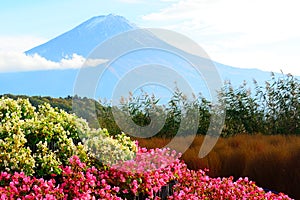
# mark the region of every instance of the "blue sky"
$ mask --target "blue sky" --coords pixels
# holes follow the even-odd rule
[[[111,0],[107,1],[101,0],[47,0],[43,1],[33,0],[24,1],[20,0],[4,0],[0,2],[0,26],[6,28],[1,28],[0,35],[5,36],[9,35],[18,36],[24,36],[24,35],[50,39],[73,28],[91,17],[101,15],[106,15],[111,13],[123,16],[129,20],[139,25],[150,24],[141,18],[145,15],[154,12],[169,6],[171,2],[157,0],[151,1],[125,0]]]
[[[37,70],[36,66],[48,62],[40,58],[27,58],[22,52],[49,40],[69,30],[92,17],[112,13],[123,16],[140,27],[165,28],[173,30],[186,35],[198,43],[208,54],[213,60],[236,67],[247,68],[258,68],[263,70],[279,72],[281,68],[286,73],[292,73],[300,76],[299,60],[300,54],[300,28],[298,20],[300,16],[298,9],[300,4],[295,0],[196,0],[112,0],[108,1],[100,0],[29,0],[25,1],[19,0],[1,0],[0,5],[0,71],[6,71],[22,61],[24,66],[15,70]],[[82,58],[76,60],[81,62]]]

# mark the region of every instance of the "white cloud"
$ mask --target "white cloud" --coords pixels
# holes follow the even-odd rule
[[[27,36],[0,36],[0,73],[6,72],[29,71],[39,70],[62,69],[76,69],[84,66],[93,67],[108,61],[104,59],[86,59],[80,55],[74,54],[68,58],[64,58],[59,62],[54,62],[46,59],[37,54],[31,55],[27,55],[23,52],[48,41],[45,39]]]
[[[255,33],[259,32],[263,35],[266,30],[269,33],[275,30],[281,33],[280,35],[285,35],[285,33],[297,35],[300,33],[300,29],[297,25],[297,20],[300,15],[298,11],[298,2],[294,0],[279,1],[265,0],[264,1],[256,0],[249,1],[245,0],[182,0],[177,3],[172,4],[170,7],[164,9],[159,12],[150,14],[143,16],[143,20],[165,21],[168,23],[177,22],[178,27],[185,22],[188,25],[195,30],[199,28],[194,26],[196,24],[201,25],[202,28],[209,26],[212,30],[224,33],[230,33],[234,32],[241,33]],[[289,33],[289,30],[293,30],[293,33]]]
[[[299,6],[299,2],[295,0],[278,1],[266,0],[254,0],[250,1],[246,0],[180,0],[178,3],[174,3],[162,10],[143,16],[144,21],[150,22],[163,28],[168,28],[185,34],[197,42],[204,48],[213,59],[223,63],[238,67],[250,67],[278,71],[286,65],[290,65],[290,71],[300,75],[300,71],[298,67],[300,53],[300,28],[298,20],[300,17]]]
[[[98,59],[91,60],[87,60],[81,56],[76,54],[73,54],[70,58],[66,59],[63,59],[59,62],[55,62],[47,60],[37,54],[31,55],[25,55],[24,53],[16,52],[0,52],[0,73],[3,72],[13,72],[41,70],[58,69],[73,69],[80,68],[83,66],[88,66],[93,67],[106,62],[106,60]]]
[[[109,60],[107,59],[87,59],[87,60],[85,59],[84,67],[95,67],[101,64],[107,63]]]
[[[214,57],[218,58],[217,62],[218,61],[222,63],[229,64],[236,67],[249,68],[257,68],[266,71],[279,72],[283,71],[285,74],[289,73],[300,76],[300,72],[299,68],[295,63],[297,62],[298,56],[294,54],[283,54],[271,52],[263,50],[259,50],[250,53],[250,57],[247,53],[235,51],[233,52],[227,51],[229,52],[217,52]]]

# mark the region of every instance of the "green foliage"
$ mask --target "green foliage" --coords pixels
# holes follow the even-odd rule
[[[73,141],[79,141],[78,135],[85,132],[88,128],[87,123],[73,115],[67,114],[65,111],[52,108],[48,103],[39,107],[38,111],[32,106],[28,100],[24,99],[13,100],[8,98],[2,98],[0,102],[0,158],[1,162],[0,167],[1,171],[23,171],[27,174],[32,174],[36,173],[38,175],[45,174],[60,173],[59,165],[67,163],[70,156],[80,154],[82,160],[87,160],[87,153],[79,153],[80,149],[77,149]],[[71,141],[63,155],[62,153],[63,147],[67,138]],[[80,147],[82,144],[78,144]]]
[[[221,99],[225,100],[226,110],[226,120],[222,135],[232,135],[240,133],[245,133],[252,134],[256,133],[271,134],[300,134],[300,81],[290,74],[277,77],[272,73],[271,80],[265,82],[265,86],[259,86],[255,80],[254,82],[255,86],[255,94],[251,94],[251,91],[247,87],[246,83],[235,90],[228,82],[224,87],[221,93]]]
[[[233,88],[230,82],[226,82],[220,94],[220,98],[224,101],[226,113],[225,125],[223,129],[222,134],[224,136],[234,135],[240,133],[245,133],[252,134],[257,133],[261,131],[261,126],[258,124],[261,123],[263,119],[263,115],[262,110],[259,110],[259,105],[255,98],[251,96],[251,90],[247,88],[246,82],[238,88],[236,89]]]
[[[260,98],[260,102],[261,108],[264,112],[264,133],[268,133],[270,134],[274,133],[285,134],[300,134],[300,83],[298,79],[289,74],[285,76],[281,77],[280,76],[277,80],[274,74],[272,74],[272,80],[266,83],[264,88],[257,86],[257,94]]]
[[[255,92],[251,91],[245,82],[239,88],[233,88],[230,82],[226,82],[219,93],[219,100],[224,103],[226,115],[225,122],[221,135],[225,137],[241,133],[254,134],[258,133],[269,134],[300,134],[300,84],[298,79],[289,74],[277,77],[273,74],[270,80],[265,83],[265,87],[258,86],[255,80]],[[122,109],[130,113],[134,122],[141,126],[149,124],[151,120],[149,116],[149,108],[154,102],[155,106],[161,108],[161,112],[155,117],[163,119],[161,115],[166,115],[165,125],[156,136],[165,137],[173,137],[177,134],[179,127],[183,130],[184,134],[188,135],[193,132],[192,126],[197,124],[197,117],[191,118],[182,124],[184,118],[188,116],[187,113],[191,113],[194,109],[198,109],[199,113],[197,134],[206,134],[209,126],[213,111],[211,102],[201,96],[195,97],[194,101],[187,101],[186,96],[176,89],[173,96],[166,106],[157,106],[158,102],[154,97],[150,97],[146,95],[142,98],[138,97],[132,98]]]
[[[70,157],[77,155],[81,161],[93,165],[101,165],[101,161],[110,159],[119,160],[131,159],[136,151],[136,144],[123,134],[114,138],[110,136],[106,129],[91,129],[85,120],[79,118],[73,114],[69,114],[61,109],[51,107],[50,104],[46,104],[40,105],[37,110],[27,99],[19,99],[15,100],[2,97],[0,101],[0,171],[8,171],[13,172],[18,171],[22,171],[29,175],[43,176],[53,174],[60,174],[61,170],[60,165],[67,165]],[[96,153],[101,156],[101,160],[97,159]],[[95,147],[93,152],[89,151],[90,147]],[[89,141],[83,144],[80,139]]]
[[[89,132],[83,140],[85,145],[88,149],[92,156],[96,158],[101,162],[108,165],[115,164],[118,162],[116,161],[125,160],[129,160],[133,159],[137,150],[136,144],[132,142],[129,137],[127,137],[124,133],[120,134],[115,138],[109,135],[107,129],[100,129],[98,130],[94,130]]]
[[[182,92],[175,90],[172,98],[163,106],[156,97],[143,93],[139,96],[130,96],[128,100],[122,99],[120,107],[113,107],[108,103],[98,102],[92,99],[77,97],[58,98],[40,97],[29,97],[30,101],[40,105],[41,102],[48,102],[52,105],[57,105],[68,112],[72,112],[72,100],[77,102],[79,109],[75,111],[78,116],[87,120],[92,128],[103,127],[108,129],[111,135],[115,136],[122,133],[125,130],[131,132],[132,128],[136,129],[138,127],[125,127],[122,131],[116,122],[113,113],[113,108],[128,113],[123,116],[127,120],[132,120],[136,125],[141,127],[148,126],[153,126],[150,119],[154,119],[165,122],[163,126],[155,136],[164,137],[174,137],[178,132],[179,128],[184,135],[188,135],[195,131],[194,125],[198,123],[197,134],[206,134],[210,123],[211,117],[214,111],[212,103],[200,95],[195,97],[192,101],[188,101]],[[229,136],[241,133],[256,134],[254,133],[273,134],[300,134],[300,84],[298,79],[289,74],[277,77],[273,74],[270,80],[266,82],[264,86],[260,86],[255,83],[255,90],[251,91],[245,82],[240,87],[234,88],[230,82],[226,82],[219,93],[219,100],[224,102],[226,114],[225,124],[222,131],[222,136]],[[192,115],[196,108],[198,112],[198,117]],[[135,131],[145,135],[142,131]],[[18,97],[10,95],[13,99]],[[130,118],[126,117],[129,113]],[[32,111],[27,112],[32,113]]]

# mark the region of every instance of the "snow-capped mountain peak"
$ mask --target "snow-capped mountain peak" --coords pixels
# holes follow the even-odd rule
[[[108,14],[110,15],[105,15],[94,17],[84,22],[73,29],[39,46],[33,48],[25,52],[28,55],[32,55],[36,53],[45,58],[49,60],[57,62],[66,57],[70,57],[74,54],[80,55],[84,57],[87,57],[91,50],[101,43],[109,38],[121,33],[127,31],[137,28],[137,26],[131,23],[126,19],[124,17],[112,14]]]

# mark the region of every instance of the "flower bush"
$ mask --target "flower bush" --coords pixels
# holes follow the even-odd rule
[[[60,178],[63,183],[59,184],[56,183],[55,179],[45,180],[42,178],[38,179],[34,177],[27,176],[22,172],[20,173],[16,172],[12,175],[6,172],[1,172],[0,177],[0,189],[1,199],[46,199],[50,200],[55,199],[105,199],[120,200],[121,198],[115,195],[119,190],[119,188],[110,186],[104,179],[100,179],[98,175],[99,171],[94,167],[86,169],[86,165],[80,161],[79,157],[73,156],[70,160],[70,165],[62,168],[62,173]]]
[[[166,148],[164,149],[152,149],[148,150],[145,148],[139,148],[139,149],[134,160],[122,161],[112,166],[106,171],[100,175],[107,180],[109,184],[115,185],[122,188],[120,192],[124,197],[129,196],[134,196],[139,194],[153,198],[155,193],[157,193],[161,188],[163,186],[167,185],[171,181],[176,179],[180,177],[181,169],[185,165],[179,160],[180,154],[177,154],[176,152]]]
[[[271,199],[291,199],[287,196],[282,193],[276,194],[270,192],[266,193],[263,189],[255,185],[253,181],[248,180],[248,178],[240,178],[236,181],[233,181],[233,177],[225,178],[211,178],[204,173],[206,172],[202,170],[194,171],[186,168],[182,171],[182,175],[177,184],[173,188],[174,194],[168,197],[168,199],[176,200],[187,199],[197,200],[204,199],[217,200],[224,199],[228,200],[241,199],[250,199],[254,200]]]
[[[210,178],[201,170],[197,171],[189,170],[184,163],[175,158],[175,162],[170,167],[166,166],[167,169],[157,168],[157,162],[153,165],[146,161],[145,164],[150,168],[144,173],[139,173],[141,168],[135,168],[136,170],[130,171],[116,170],[122,168],[128,169],[129,166],[136,166],[137,163],[125,161],[125,167],[115,166],[106,170],[99,170],[94,167],[87,167],[86,164],[81,162],[78,156],[73,156],[69,161],[69,166],[61,166],[62,172],[58,177],[55,177],[58,181],[53,178],[49,180],[40,179],[16,172],[12,175],[6,172],[0,172],[0,189],[1,199],[83,199],[111,199],[115,200],[128,199],[132,199],[139,194],[144,193],[148,195],[143,199],[162,199],[154,194],[171,179],[176,179],[177,183],[173,188],[174,193],[166,198],[171,200],[191,199],[195,200],[202,199],[270,199],[274,200],[279,199],[291,199],[282,193],[276,194],[269,192],[267,193],[246,178],[241,178],[234,182],[232,177],[226,178]],[[152,150],[154,157],[161,156],[163,152],[167,152],[170,150]],[[141,158],[148,157],[141,154]]]
[[[90,129],[86,121],[74,115],[66,113],[65,111],[53,108],[48,104],[41,105],[37,108],[33,107],[28,100],[24,99],[13,100],[8,98],[0,98],[0,161],[0,171],[7,171],[11,173],[18,172],[23,172],[27,175],[36,175],[40,177],[46,176],[52,174],[60,174],[62,171],[59,165],[67,165],[69,159],[74,155],[79,156],[80,160],[86,163],[90,166],[95,165],[100,162],[107,162],[111,161],[132,159],[137,150],[136,143],[124,134],[119,135],[114,138],[111,137],[106,129]],[[81,138],[85,142],[82,144]]]
[[[91,130],[84,136],[83,141],[85,146],[91,154],[92,156],[96,158],[101,162],[107,165],[111,165],[116,163],[119,161],[129,160],[133,159],[137,150],[136,144],[128,137],[123,133],[118,135],[114,138],[108,134],[107,129],[99,129],[97,130]]]
[[[0,160],[4,160],[0,164],[1,171],[18,172],[23,172],[28,175],[47,175],[54,173],[58,174],[62,171],[58,168],[62,164],[66,164],[72,155],[79,155],[83,161],[87,161],[88,157],[87,152],[81,143],[75,145],[74,141],[79,139],[78,135],[84,133],[88,128],[87,124],[84,120],[80,119],[61,110],[53,108],[48,104],[43,105],[38,108],[38,110],[30,104],[29,100],[23,99],[14,100],[1,98],[0,103]]]

